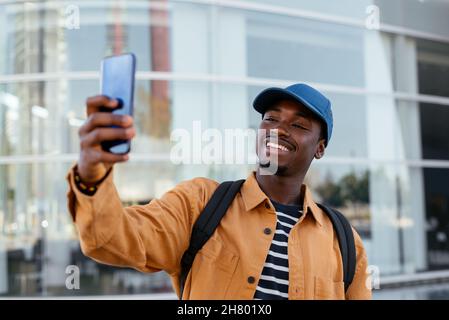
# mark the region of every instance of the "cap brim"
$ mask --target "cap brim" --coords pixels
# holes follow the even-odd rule
[[[284,99],[297,101],[302,104],[306,107],[312,112],[320,119],[325,122],[326,122],[323,116],[319,113],[317,109],[306,100],[301,97],[294,94],[284,89],[280,88],[273,87],[264,90],[254,99],[253,104],[254,109],[260,113],[263,114],[277,102]]]

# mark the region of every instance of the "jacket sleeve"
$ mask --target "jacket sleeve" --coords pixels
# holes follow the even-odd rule
[[[361,239],[357,232],[353,229],[355,243],[356,249],[356,266],[354,278],[346,293],[346,299],[351,300],[366,300],[372,298],[371,285],[371,278],[368,272],[368,262],[366,253]]]
[[[127,207],[123,207],[113,181],[113,169],[109,174],[106,179],[102,182],[93,196],[86,195],[79,191],[74,182],[73,166],[67,175],[67,180],[69,184],[68,196],[68,208],[78,231],[82,252],[96,261],[106,264],[133,268],[145,272],[153,272],[163,270],[172,275],[179,272],[181,256],[188,246],[193,222],[202,210],[205,197],[200,180],[196,179],[180,183],[174,188],[166,193],[159,199],[154,199],[149,204]]]

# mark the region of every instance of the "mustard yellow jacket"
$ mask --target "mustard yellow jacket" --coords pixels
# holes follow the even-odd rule
[[[179,297],[180,259],[188,246],[193,225],[218,185],[216,181],[205,178],[196,178],[179,184],[159,198],[145,205],[123,207],[113,181],[113,170],[106,178],[93,196],[85,195],[76,188],[72,167],[67,176],[69,184],[68,207],[77,228],[83,253],[96,261],[110,265],[131,267],[144,272],[166,271],[171,277],[174,288]],[[186,281],[183,299],[252,299],[276,228],[276,215],[273,205],[258,185],[253,171],[246,180],[214,234],[197,255]],[[291,231],[288,242],[289,270],[289,299],[371,299],[368,281],[366,254],[360,237],[354,229],[357,258],[355,278],[345,295],[342,264],[338,241],[331,222],[313,200],[309,189],[303,184],[304,200],[304,213]],[[265,232],[268,227],[274,232]]]

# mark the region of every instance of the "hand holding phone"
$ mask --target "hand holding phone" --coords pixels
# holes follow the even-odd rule
[[[101,66],[101,81],[100,85],[101,94],[110,98],[118,100],[118,107],[112,110],[112,114],[133,116],[133,107],[134,85],[136,62],[136,57],[131,53],[107,57],[103,59]],[[117,140],[111,141],[105,140],[101,144],[104,151],[116,154],[124,154],[130,152],[130,140]],[[111,108],[103,108],[99,111],[106,112],[111,112]]]
[[[78,171],[83,182],[93,183],[102,179],[107,172],[115,163],[127,161],[130,148],[130,141],[135,135],[132,116],[133,112],[132,105],[134,86],[135,60],[133,56],[119,61],[112,57],[106,58],[102,65],[101,90],[103,94],[91,97],[86,100],[86,111],[89,119],[79,128],[80,146],[80,154],[78,164]]]

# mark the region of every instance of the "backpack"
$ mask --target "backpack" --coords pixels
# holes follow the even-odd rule
[[[220,222],[245,180],[238,180],[236,181],[227,181],[220,184],[196,221],[193,227],[189,247],[184,253],[181,260],[180,287],[180,300],[182,298],[185,282],[194,260],[197,253],[210,238]],[[329,217],[336,232],[342,257],[343,267],[343,279],[346,292],[354,277],[356,262],[356,252],[353,232],[350,224],[343,214],[336,210],[321,204],[317,204]]]

